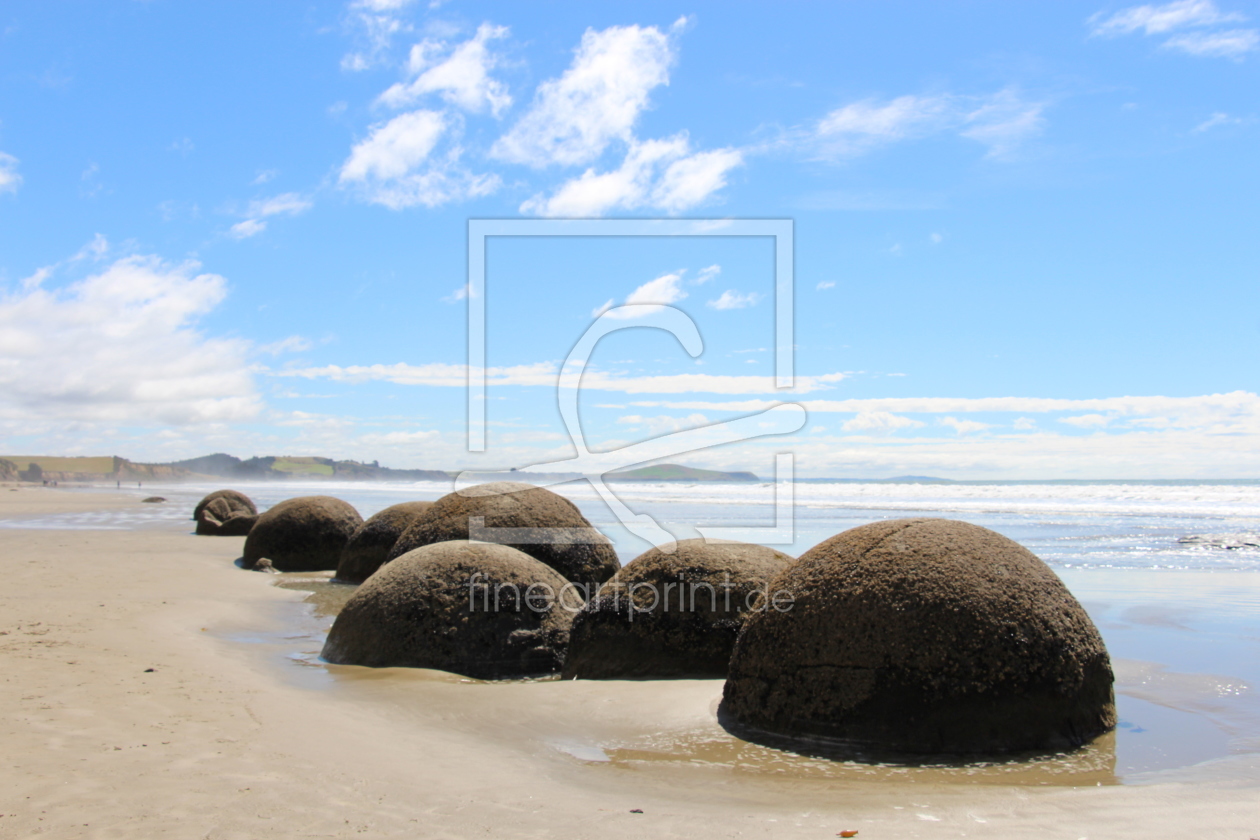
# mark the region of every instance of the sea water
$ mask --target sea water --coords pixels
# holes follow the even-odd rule
[[[800,481],[789,487],[758,483],[624,483],[609,485],[630,512],[649,515],[678,540],[698,536],[697,527],[764,528],[765,542],[795,556],[840,531],[880,519],[922,516],[956,518],[989,528],[1025,545],[1054,568],[1099,627],[1115,665],[1120,725],[1115,738],[1115,773],[1131,781],[1235,755],[1260,753],[1260,550],[1182,543],[1180,539],[1200,534],[1260,533],[1260,481],[878,483]],[[224,484],[156,484],[122,489],[140,496],[163,495],[168,501],[116,511],[0,520],[0,527],[145,529],[193,526],[189,516],[197,499]],[[401,501],[437,499],[452,489],[444,482],[389,483],[313,482],[230,483],[252,497],[262,510],[288,497],[332,494],[354,505],[364,517]],[[650,546],[620,523],[588,483],[575,482],[553,488],[573,500],[613,542],[624,564]]]

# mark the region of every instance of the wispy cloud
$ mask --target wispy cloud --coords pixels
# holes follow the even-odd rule
[[[601,173],[589,168],[579,177],[565,181],[551,196],[537,195],[520,205],[521,212],[549,217],[580,217],[601,216],[615,209],[627,210],[648,207],[674,214],[698,205],[726,185],[727,172],[743,164],[743,153],[731,148],[692,154],[688,135],[684,132],[664,140],[632,141],[621,164],[617,169]]]
[[[669,70],[677,55],[676,35],[681,29],[682,20],[666,33],[655,27],[616,26],[600,31],[588,29],[583,35],[571,65],[560,77],[542,82],[527,113],[492,147],[491,155],[505,161],[543,167],[554,164],[575,165],[590,163],[600,156],[614,139],[630,143],[640,114],[648,105],[651,91],[669,82]]]
[[[774,376],[734,376],[692,373],[649,376],[634,376],[588,368],[582,377],[581,386],[584,390],[642,394],[708,393],[713,394],[776,394]],[[482,371],[462,365],[437,363],[425,365],[399,363],[394,365],[342,366],[335,365],[277,371],[272,374],[279,377],[296,377],[347,382],[386,381],[402,385],[466,388],[468,375],[481,375]],[[523,386],[557,388],[559,380],[559,367],[551,363],[484,369],[488,386]],[[797,376],[793,393],[801,394],[828,389],[847,377],[843,372],[817,376]]]
[[[1225,31],[1208,33],[1187,33],[1170,38],[1163,46],[1197,56],[1210,57],[1239,58],[1260,46],[1260,31],[1253,29],[1234,29]]]
[[[868,411],[859,413],[858,415],[842,424],[842,430],[850,432],[865,432],[890,433],[901,429],[922,427],[925,423],[885,411]]]
[[[626,297],[623,304],[635,306],[633,309],[621,309],[611,313],[609,317],[619,319],[634,319],[644,317],[659,311],[662,306],[670,305],[684,299],[688,296],[682,285],[683,272],[674,272],[662,275],[638,287]],[[595,318],[613,309],[615,300],[611,299],[591,313]]]
[[[17,169],[19,163],[18,159],[4,152],[0,152],[0,193],[9,192],[16,192],[23,180]]]
[[[707,301],[706,306],[718,310],[726,310],[747,308],[755,305],[762,299],[762,295],[755,293],[740,293],[733,290],[726,290],[718,298]]]
[[[1165,33],[1182,28],[1242,20],[1242,16],[1236,13],[1222,13],[1211,0],[1177,0],[1164,5],[1145,5],[1129,7],[1109,15],[1099,12],[1090,18],[1091,34],[1095,36],[1112,37],[1131,33],[1141,30],[1147,35]]]
[[[396,83],[380,95],[378,102],[394,108],[408,107],[426,94],[435,93],[448,103],[473,113],[488,111],[496,116],[512,104],[512,99],[505,85],[490,75],[499,58],[488,48],[489,42],[507,37],[510,31],[505,27],[483,23],[472,38],[452,47],[442,41],[426,39],[412,47],[407,65],[410,81]]]
[[[451,117],[441,112],[419,109],[371,127],[367,138],[354,146],[339,175],[340,185],[358,187],[369,201],[397,209],[419,205],[436,206],[450,201],[489,194],[498,188],[500,181],[496,175],[475,175],[458,165],[462,149],[455,145],[444,157],[430,158],[434,148],[451,125]]]
[[[1223,112],[1214,112],[1209,118],[1195,127],[1191,132],[1198,133],[1202,133],[1221,126],[1234,125],[1243,125],[1255,123],[1256,119],[1253,117],[1235,117]]]
[[[350,23],[358,43],[355,50],[342,57],[341,69],[348,72],[361,72],[379,65],[386,60],[394,38],[401,33],[409,31],[411,27],[396,14],[411,4],[411,0],[357,0],[350,4]]]
[[[246,211],[247,219],[232,226],[229,232],[231,236],[237,239],[245,239],[261,233],[267,229],[266,218],[279,215],[298,215],[310,209],[314,205],[311,201],[297,193],[291,192],[252,201]]]
[[[1170,35],[1161,46],[1196,56],[1238,58],[1260,46],[1260,30],[1239,28],[1221,29],[1220,25],[1247,20],[1241,13],[1221,11],[1212,0],[1178,0],[1162,5],[1144,5],[1129,7],[1109,15],[1099,12],[1086,21],[1092,37],[1117,37],[1140,32],[1144,35]],[[1207,31],[1172,33],[1187,29],[1207,29]]]
[[[1008,155],[1020,144],[1044,130],[1046,102],[1029,101],[1017,90],[1008,88],[989,95],[977,96],[946,94],[920,96],[907,95],[884,101],[871,98],[850,103],[827,113],[813,128],[803,132],[805,144],[819,157],[835,159],[865,154],[879,147],[910,140],[951,133],[974,140],[988,147],[990,156],[998,157]]]

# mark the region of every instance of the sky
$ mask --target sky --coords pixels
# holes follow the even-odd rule
[[[577,454],[559,404],[574,397],[584,444],[615,465],[620,448],[694,466],[774,474],[775,453],[792,453],[796,476],[861,478],[916,474],[960,479],[1260,478],[1260,1],[1189,0],[1141,5],[1102,2],[639,3],[358,0],[349,3],[116,0],[0,5],[0,451],[10,454],[112,454],[153,463],[205,455],[318,455],[408,468],[548,468]],[[486,238],[484,289],[469,288],[470,219],[695,220],[689,235],[573,236],[541,223],[544,234]],[[777,313],[778,263],[774,237],[722,235],[735,219],[791,220],[792,307]],[[557,386],[566,358],[591,326],[616,328],[594,346],[577,392]],[[741,421],[751,438],[722,444],[724,423],[787,403],[803,406],[806,419],[787,430],[774,414]],[[470,451],[468,376],[485,377],[485,451]],[[469,370],[469,311],[484,308],[484,369]],[[660,324],[671,312],[696,328],[702,347],[690,347]],[[778,352],[790,353],[795,385],[775,386]],[[690,429],[688,454],[662,436]],[[784,313],[793,325],[789,342],[775,331]]]

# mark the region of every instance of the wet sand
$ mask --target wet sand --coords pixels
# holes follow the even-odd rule
[[[1106,744],[1054,766],[974,769],[876,768],[801,758],[736,741],[723,733],[714,716],[721,681],[480,683],[437,672],[323,666],[310,657],[328,620],[305,603],[308,593],[274,586],[278,578],[235,568],[244,538],[195,538],[188,526],[136,531],[0,530],[4,587],[0,594],[0,836],[222,838],[325,836],[832,837],[841,830],[860,830],[859,837],[1260,837],[1260,762],[1254,752],[1142,777],[1142,784],[1118,784]],[[15,493],[0,488],[0,517],[141,504],[135,498],[25,488]],[[1165,658],[1121,671],[1121,681],[1147,687],[1154,706],[1168,699],[1159,671],[1181,673]],[[1158,614],[1112,617],[1158,634]],[[1198,683],[1177,688],[1201,699],[1205,689]]]

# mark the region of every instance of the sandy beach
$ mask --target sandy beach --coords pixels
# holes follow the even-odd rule
[[[314,613],[305,592],[276,586],[279,578],[236,568],[244,538],[194,538],[190,523],[143,530],[4,529],[0,534],[4,587],[0,594],[0,838],[500,837],[830,837],[854,829],[860,837],[1254,838],[1260,835],[1260,757],[1248,753],[1145,779],[1143,784],[1117,784],[1108,771],[1106,743],[1072,767],[977,772],[837,767],[732,742],[715,723],[722,681],[480,683],[437,672],[326,666],[311,657],[327,619]],[[139,507],[139,496],[25,487],[0,490],[0,518]]]

